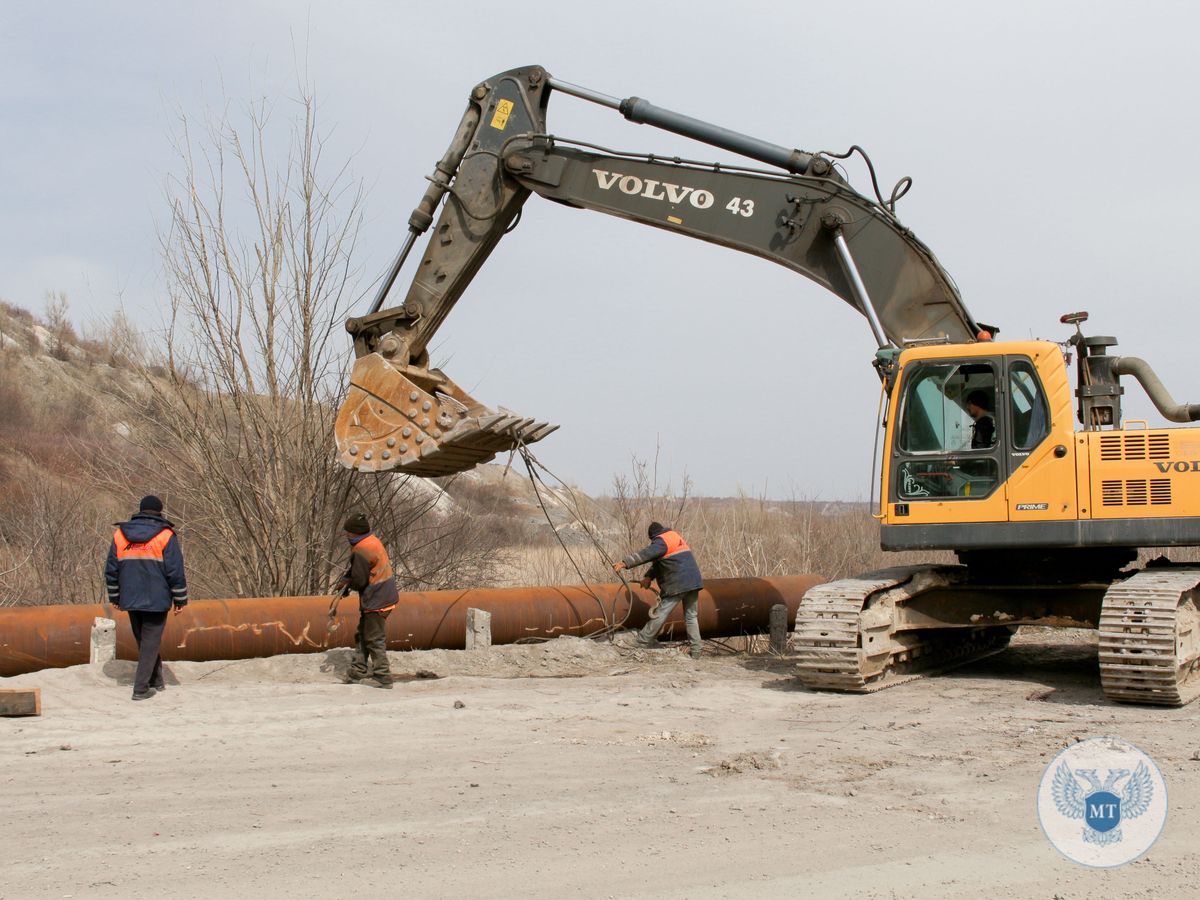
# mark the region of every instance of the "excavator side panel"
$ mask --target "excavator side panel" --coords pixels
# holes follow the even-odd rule
[[[1092,491],[1092,517],[1099,520],[1116,519],[1168,519],[1200,516],[1200,431],[1193,428],[1147,429],[1127,426],[1124,430],[1086,432]]]

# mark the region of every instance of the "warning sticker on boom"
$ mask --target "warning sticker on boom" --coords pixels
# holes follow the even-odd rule
[[[500,130],[505,130],[514,105],[512,101],[506,99],[498,101],[495,113],[490,123],[491,127]]]

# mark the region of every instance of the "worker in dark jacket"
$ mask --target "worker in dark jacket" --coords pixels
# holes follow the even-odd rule
[[[173,608],[177,615],[188,602],[183,559],[179,540],[170,521],[163,517],[163,503],[158,497],[151,495],[140,500],[139,512],[126,522],[118,523],[104,568],[109,604],[128,613],[132,632],[140,650],[131,699],[144,700],[165,688],[160,648],[168,611]]]
[[[637,642],[643,646],[653,646],[667,618],[679,603],[683,603],[685,628],[691,645],[690,654],[693,659],[699,658],[702,650],[702,641],[698,623],[698,595],[703,586],[702,576],[693,554],[681,535],[657,522],[652,522],[647,530],[651,542],[647,547],[628,555],[613,566],[614,572],[651,562],[651,567],[642,579],[642,586],[648,588],[652,580],[657,580],[661,597],[650,619],[637,635]]]
[[[349,517],[343,526],[352,550],[349,568],[338,584],[344,597],[352,590],[359,593],[360,617],[356,634],[356,646],[345,682],[349,684],[363,684],[391,689],[392,679],[386,649],[386,617],[398,602],[398,592],[388,554],[379,538],[372,532],[365,516],[360,513]]]

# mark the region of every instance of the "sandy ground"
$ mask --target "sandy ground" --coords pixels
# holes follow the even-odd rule
[[[43,716],[0,720],[3,767],[0,898],[124,897],[857,897],[1190,897],[1200,876],[1195,810],[1200,803],[1200,703],[1181,710],[1122,707],[1102,700],[1090,635],[1032,631],[1002,654],[953,673],[861,697],[814,693],[796,687],[783,663],[758,657],[716,656],[694,663],[674,649],[642,652],[576,639],[478,652],[393,653],[396,671],[433,670],[444,677],[400,683],[391,691],[335,683],[347,651],[230,663],[171,663],[167,691],[145,703],[130,702],[131,662],[48,671],[0,681],[0,686],[41,686]],[[1070,741],[1116,733],[1154,756],[1169,783],[1170,813],[1164,833],[1146,857],[1118,870],[1091,870],[1062,858],[1043,837],[1034,806],[1036,786],[1048,761]]]

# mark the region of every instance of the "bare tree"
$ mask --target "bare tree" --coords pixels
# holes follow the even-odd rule
[[[618,473],[613,480],[613,505],[627,546],[640,546],[646,535],[646,528],[652,520],[683,530],[686,528],[691,496],[691,481],[689,475],[684,474],[679,492],[674,491],[670,482],[659,485],[659,467],[660,447],[656,446],[653,459],[648,461],[634,455],[631,460],[631,474]]]
[[[356,474],[341,468],[332,454],[333,419],[342,395],[349,356],[342,323],[354,298],[352,256],[361,220],[362,189],[340,165],[326,181],[315,99],[307,89],[300,91],[283,154],[271,155],[278,131],[265,101],[251,105],[240,128],[227,115],[207,124],[197,139],[193,121],[183,118],[178,146],[182,173],[169,182],[170,220],[160,235],[171,299],[161,367],[144,365],[138,388],[129,392],[131,440],[147,461],[149,473],[129,493],[162,492],[170,515],[181,522],[194,593],[211,595],[309,594],[327,589],[340,550],[340,520],[350,508],[364,510],[386,540],[406,533],[422,515],[434,515],[431,504],[405,488],[405,478]],[[438,527],[428,526],[444,542],[463,522],[441,513]],[[449,574],[457,560],[471,558],[471,545],[456,554],[443,548],[442,574]]]

